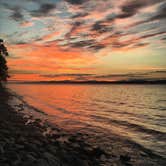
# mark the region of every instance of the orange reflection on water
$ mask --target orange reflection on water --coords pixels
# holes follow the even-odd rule
[[[71,131],[80,131],[99,133],[103,133],[107,138],[112,132],[123,137],[127,137],[136,142],[145,146],[162,152],[163,148],[161,148],[156,144],[156,140],[162,147],[164,143],[162,139],[162,135],[165,131],[165,127],[164,115],[166,93],[165,92],[165,86],[155,85],[92,85],[52,84],[21,84],[15,85],[13,84],[9,86],[19,94],[23,96],[25,101],[26,101],[31,105],[43,111],[49,115],[47,116],[44,115],[48,120],[65,129]],[[158,132],[161,136],[161,141],[156,134]]]
[[[91,94],[91,91],[87,91],[87,90],[86,86],[80,86],[74,85],[76,86],[68,85],[49,85],[45,84],[47,85],[20,85],[15,87],[16,91],[18,90],[19,92],[29,104],[34,106],[41,110],[42,110],[50,116],[51,120],[63,126],[64,125],[69,124],[78,126],[76,127],[83,126],[80,124],[89,121],[90,123],[90,111],[85,111],[84,106],[80,103],[86,102],[90,99],[87,99],[94,94]]]

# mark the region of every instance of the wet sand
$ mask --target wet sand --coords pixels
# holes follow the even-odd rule
[[[26,103],[21,102],[21,104],[16,103],[14,107],[8,104],[11,98],[19,98],[13,94],[6,89],[0,86],[0,166],[67,166],[123,166],[135,166],[139,165],[150,166],[165,165],[165,160],[160,158],[145,151],[141,150],[138,153],[138,147],[131,146],[125,145],[126,151],[122,151],[120,147],[118,146],[120,141],[122,146],[125,142],[115,138],[111,140],[112,144],[112,153],[108,153],[107,150],[102,147],[90,144],[86,139],[88,136],[82,133],[76,133],[74,134],[68,133],[57,127],[53,126],[39,118],[29,115],[24,112],[25,106]],[[127,149],[133,149],[132,154],[129,154]],[[91,138],[93,139],[93,135]]]

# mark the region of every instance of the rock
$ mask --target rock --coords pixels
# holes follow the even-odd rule
[[[84,160],[83,160],[77,156],[73,154],[68,154],[67,153],[63,154],[63,156],[62,161],[65,165],[67,162],[68,166],[88,166],[88,162]]]
[[[24,105],[22,104],[20,104],[17,106],[22,108]]]
[[[48,161],[47,161],[49,164],[49,166],[60,166],[60,162],[57,161],[59,160],[51,159]]]
[[[13,163],[14,166],[18,166],[21,162],[21,159],[20,158],[14,162]]]
[[[35,158],[37,158],[38,155],[37,154],[33,152],[29,152],[29,154]]]
[[[20,136],[17,140],[18,143],[20,143],[24,144],[26,141],[26,139],[24,137]]]
[[[26,159],[27,157],[27,160],[31,162],[35,162],[36,160],[36,158],[30,154],[27,154]]]
[[[10,131],[9,131],[5,129],[1,129],[1,133],[5,134],[6,135],[10,135]]]
[[[52,153],[46,152],[42,155],[45,157],[45,158],[49,160],[50,158],[54,158],[54,155],[50,154]]]
[[[43,154],[45,159],[46,159],[50,166],[60,166],[60,162],[58,162],[57,158],[52,154],[48,152],[46,152]]]
[[[28,151],[37,152],[38,150],[37,146],[36,145],[36,144],[31,143],[27,142],[26,147],[26,148]]]
[[[5,153],[6,156],[9,161],[15,161],[19,159],[18,154],[16,152],[12,151],[7,151],[9,152]]]
[[[49,145],[51,146],[48,146],[48,150],[53,154],[56,155],[57,153],[57,149],[53,146]]]
[[[81,160],[81,162],[82,166],[89,166],[88,162],[84,160]]]
[[[38,146],[42,146],[44,144],[39,140],[35,140],[32,142]]]
[[[140,155],[144,157],[145,157],[149,156],[144,152],[140,152]]]
[[[36,163],[35,166],[49,166],[48,162],[47,161],[43,159],[39,159]]]
[[[0,163],[1,166],[9,166],[9,164],[5,163]]]
[[[106,161],[106,156],[102,154],[100,157],[101,162],[102,161]]]
[[[17,149],[24,149],[24,145],[16,144],[15,145]]]
[[[120,160],[123,162],[129,162],[131,159],[131,157],[127,155],[120,155]]]
[[[101,148],[98,147],[92,150],[92,155],[93,155],[99,158],[102,154],[106,154],[105,153]]]
[[[0,145],[0,154],[3,154],[4,153],[4,149],[3,146]]]

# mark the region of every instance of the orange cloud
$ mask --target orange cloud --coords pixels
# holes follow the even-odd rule
[[[42,39],[42,40],[46,41],[44,40],[48,40],[52,39],[57,36],[61,34],[61,32],[56,32],[58,31],[54,32],[44,36]]]
[[[92,72],[96,69],[90,66],[95,63],[96,59],[96,57],[87,52],[82,53],[79,49],[73,49],[71,48],[70,50],[66,51],[61,48],[55,43],[50,43],[49,45],[45,45],[39,44],[32,43],[28,44],[25,44],[9,45],[9,52],[12,54],[17,55],[18,58],[14,58],[11,54],[11,59],[9,56],[8,63],[9,69],[11,72],[11,80],[29,80],[33,79],[39,80],[41,79],[36,74],[41,74],[49,73],[51,74],[60,73],[64,73],[68,72],[70,73],[74,73],[79,71],[80,73],[84,71],[91,72]],[[21,71],[22,75],[17,72],[17,76],[11,71]],[[28,71],[33,71],[31,72],[37,73],[35,74],[26,74]],[[31,77],[30,75],[32,75],[32,78]]]
[[[30,27],[34,25],[34,24],[35,23],[31,22],[26,21],[28,22],[24,22],[19,26],[24,27]]]

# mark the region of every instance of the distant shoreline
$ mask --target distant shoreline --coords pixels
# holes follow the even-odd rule
[[[97,81],[93,80],[87,81],[76,81],[65,80],[61,81],[10,81],[7,83],[12,84],[10,83],[19,84],[154,84],[152,85],[157,84],[162,84],[166,85],[166,80],[130,80],[114,81]]]

